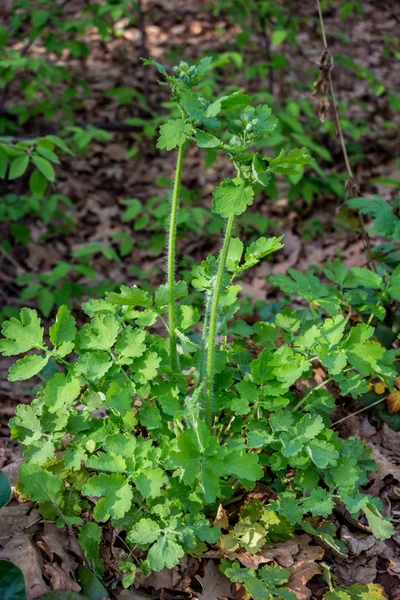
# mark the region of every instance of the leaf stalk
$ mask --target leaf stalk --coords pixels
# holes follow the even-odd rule
[[[170,346],[171,363],[174,371],[179,370],[179,362],[177,349],[176,326],[175,289],[175,270],[176,248],[177,224],[177,219],[179,208],[179,203],[184,153],[184,143],[178,149],[176,168],[171,205],[170,218],[168,236],[167,269],[168,304],[168,323]]]
[[[220,253],[218,267],[212,299],[208,331],[208,344],[206,368],[206,388],[204,412],[205,423],[211,428],[213,413],[212,407],[213,403],[214,371],[215,343],[217,333],[218,313],[222,283],[232,232],[234,220],[234,216],[230,216],[228,219],[223,245]]]

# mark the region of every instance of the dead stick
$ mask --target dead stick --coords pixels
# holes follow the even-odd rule
[[[143,11],[142,0],[137,0],[138,22],[138,27],[140,34],[140,50],[142,58],[147,58],[149,53],[147,47],[147,35],[145,23],[145,16]],[[144,94],[147,100],[149,96],[148,75],[148,69],[144,63],[142,64],[143,72],[143,88]]]
[[[346,420],[379,404],[388,398],[385,396],[386,397],[382,398],[375,402],[347,416],[342,418],[331,424],[331,427],[335,426],[340,423],[345,421]]]
[[[74,532],[72,527],[56,503],[49,498],[52,505],[64,523],[68,530],[75,543],[81,552],[81,556],[86,567],[92,572],[90,565],[85,553],[82,548],[78,541],[77,537]]]
[[[320,0],[316,0],[324,48],[324,51],[329,54],[331,67],[326,69],[326,73],[327,77],[332,101],[332,105],[335,123],[341,146],[342,152],[349,178],[345,188],[348,195],[351,190],[356,190],[358,194],[359,187],[353,173],[349,160],[346,145],[344,138],[337,105],[335,91],[332,78],[333,60],[328,46],[325,26],[320,3]],[[365,228],[363,216],[359,210],[358,215],[362,237],[367,254],[369,257],[369,262],[374,272],[377,272],[376,264],[373,257],[368,234]]]

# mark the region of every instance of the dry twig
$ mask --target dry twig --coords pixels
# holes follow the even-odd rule
[[[328,113],[330,105],[328,94],[329,93],[331,97],[332,110],[336,129],[340,141],[342,152],[348,175],[348,177],[345,188],[346,199],[360,195],[360,189],[349,161],[346,145],[340,120],[335,91],[332,78],[332,73],[334,66],[334,60],[328,46],[325,26],[321,9],[320,0],[316,0],[324,48],[318,63],[320,70],[320,74],[314,85],[314,91],[312,95],[319,98],[319,106],[318,115],[323,123]],[[369,238],[361,212],[358,212],[359,223],[362,237],[367,254],[369,258],[369,263],[374,271],[377,271],[375,262],[373,257]]]

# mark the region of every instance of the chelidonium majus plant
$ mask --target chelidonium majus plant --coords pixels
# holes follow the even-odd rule
[[[379,500],[358,490],[374,467],[369,448],[356,438],[341,439],[329,424],[335,401],[326,386],[330,381],[342,395],[356,398],[366,392],[369,382],[382,381],[388,386],[396,374],[392,366],[396,353],[377,343],[371,323],[364,322],[360,298],[353,290],[379,290],[382,311],[394,283],[364,269],[350,270],[336,262],[327,267],[327,285],[310,273],[270,278],[286,293],[302,297],[308,305],[302,310],[283,309],[272,322],[260,321],[251,326],[237,317],[241,275],[269,255],[282,249],[282,237],[262,237],[246,246],[235,234],[235,224],[274,175],[296,173],[312,161],[305,147],[278,154],[274,159],[258,152],[278,123],[267,105],[252,106],[250,96],[239,91],[209,102],[194,91],[212,64],[207,57],[194,67],[182,62],[169,76],[163,66],[150,60],[169,89],[178,114],[160,127],[159,150],[178,152],[167,236],[167,280],[153,293],[123,285],[119,292],[108,292],[104,299],[85,301],[83,309],[90,320],[79,329],[68,308],[61,306],[46,336],[35,311],[24,307],[19,316],[4,323],[0,349],[5,356],[24,354],[9,370],[10,382],[41,376],[36,396],[30,405],[20,404],[11,423],[12,438],[22,442],[25,461],[20,470],[19,493],[38,502],[43,516],[78,529],[80,542],[84,549],[88,525],[100,545],[102,523],[110,522],[135,552],[135,562],[129,553],[119,565],[125,587],[131,585],[139,568],[144,573],[174,567],[185,554],[200,555],[216,543],[225,556],[242,549],[256,554],[268,543],[291,538],[300,528],[343,553],[343,545],[334,538],[335,528],[327,520],[339,498],[355,518],[362,510],[376,538],[383,539],[392,535],[392,523],[381,516]],[[222,181],[213,192],[212,211],[226,221],[220,255],[210,256],[193,269],[191,286],[205,295],[203,314],[193,306],[187,284],[178,278],[176,243],[181,179],[185,169],[185,151],[190,144],[224,153],[232,165],[232,176]],[[238,520],[223,530],[213,522],[218,508],[240,494],[244,499]],[[246,492],[260,481],[274,490],[274,499],[264,506],[256,500],[246,501]],[[327,377],[321,385],[313,385],[313,368],[319,364]],[[221,567],[235,581],[246,576],[225,562]],[[101,576],[103,567],[99,559],[92,559],[91,568]],[[352,306],[359,310],[360,320],[354,327],[351,319]],[[155,333],[159,321],[167,326],[165,336]],[[274,589],[288,581],[283,569],[280,575]],[[296,383],[301,380],[305,391],[300,397]],[[296,598],[287,590],[285,598]]]

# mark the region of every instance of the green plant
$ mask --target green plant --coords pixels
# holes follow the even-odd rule
[[[92,285],[87,282],[96,279],[96,270],[83,262],[75,264],[71,264],[64,262],[59,262],[47,273],[39,273],[35,275],[27,273],[17,278],[16,283],[23,287],[19,299],[20,303],[29,300],[36,299],[37,306],[44,317],[49,317],[52,311],[54,306],[58,306],[63,303],[72,309],[72,301],[74,298],[81,300],[84,295],[90,295],[95,297],[102,294],[107,290],[113,290],[117,287],[110,282],[102,281]]]
[[[310,219],[306,227],[301,230],[301,235],[304,240],[310,241],[321,236],[324,232],[323,224],[320,219]]]
[[[40,197],[45,194],[48,183],[54,183],[55,179],[55,173],[53,165],[60,162],[56,152],[60,152],[72,154],[66,143],[59,136],[50,135],[43,137],[39,137],[32,140],[23,140],[15,142],[10,138],[0,137],[0,179],[14,180],[23,177],[26,172],[30,172],[29,183],[29,187],[32,194]],[[32,170],[28,171],[31,165]]]
[[[264,565],[256,570],[248,568],[243,568],[238,561],[232,562],[226,559],[222,559],[221,564],[221,570],[228,578],[237,583],[242,583],[246,591],[253,600],[273,600],[277,599],[288,600],[295,600],[299,597],[287,588],[282,586],[289,582],[290,576],[290,570],[274,565]],[[335,590],[333,589],[322,596],[324,600],[384,600],[381,586],[372,584],[366,585],[354,585],[348,588],[339,588]]]
[[[399,199],[396,194],[400,183],[394,179],[379,178],[375,182],[393,185],[392,200],[388,201],[379,196],[375,196],[371,198],[353,198],[347,201],[348,206],[372,218],[367,230],[375,239],[372,248],[372,255],[377,265],[379,275],[374,275],[377,283],[380,276],[381,286],[379,291],[375,284],[375,292],[369,291],[368,300],[364,309],[366,316],[371,309],[370,319],[375,318],[379,319],[376,331],[376,335],[383,345],[390,348],[398,336],[399,330],[399,312],[398,303],[400,296],[399,280],[400,274],[399,266],[400,256],[400,223],[398,215],[399,207]],[[394,431],[400,431],[400,409],[398,385],[399,380],[397,378],[394,385],[377,385],[371,386],[368,392],[360,400],[362,406],[367,407],[371,406],[380,418],[387,422]],[[399,372],[397,361],[394,368]],[[371,308],[371,299],[375,304]]]
[[[78,577],[82,587],[82,591],[89,595],[72,594],[69,592],[58,591],[40,596],[40,599],[55,600],[93,600],[97,597],[105,598],[109,598],[108,592],[100,582],[91,570],[85,555],[82,555],[87,564],[78,568]],[[22,564],[22,569],[17,565],[6,559],[0,559],[0,589],[4,598],[11,598],[14,600],[27,600],[25,580]],[[96,538],[96,531],[93,531],[93,525],[89,523],[82,528],[79,537],[79,543],[72,530],[71,534],[81,552],[83,547],[87,548],[88,557],[98,550],[98,544]],[[11,500],[12,496],[12,490],[10,481],[4,472],[0,469],[0,510],[6,506]],[[54,504],[56,510],[64,523],[68,524],[58,507]]]
[[[0,85],[3,89],[0,95],[0,114],[4,111],[8,92],[11,85],[19,86],[19,90],[24,99],[23,103],[7,107],[6,115],[2,122],[2,132],[16,132],[15,118],[20,126],[39,114],[51,119],[61,107],[63,121],[73,120],[75,111],[80,106],[79,91],[89,92],[89,86],[80,73],[74,73],[65,65],[51,59],[50,54],[60,57],[66,54],[69,60],[78,58],[84,60],[91,55],[91,47],[86,42],[88,31],[97,31],[103,43],[120,35],[124,27],[132,26],[137,20],[135,7],[137,3],[127,0],[111,0],[100,3],[90,3],[80,11],[66,12],[63,5],[56,4],[51,0],[19,0],[13,3],[8,28],[0,27]],[[44,52],[42,56],[30,56],[31,46],[39,40]],[[15,41],[23,41],[22,50],[16,50],[12,46]],[[121,17],[126,22],[121,26]]]
[[[24,217],[37,217],[43,220],[44,223],[50,224],[55,218],[62,222],[61,226],[67,230],[72,229],[74,225],[73,221],[69,215],[61,209],[62,205],[68,208],[72,207],[71,201],[65,196],[61,194],[53,194],[49,197],[31,196],[26,196],[14,194],[8,194],[2,198],[0,206],[0,223],[9,224],[9,228],[10,236],[17,242],[28,245],[30,240],[30,229],[23,221]],[[13,247],[8,235],[4,240],[2,245],[9,253]]]
[[[66,306],[60,307],[46,337],[36,312],[28,308],[3,324],[0,351],[7,356],[25,354],[9,370],[9,381],[25,381],[37,375],[42,379],[32,405],[21,404],[10,424],[12,439],[19,439],[24,448],[25,463],[20,467],[19,494],[37,501],[44,516],[81,529],[79,539],[85,553],[87,538],[101,539],[101,524],[110,521],[135,551],[134,563],[127,553],[116,576],[127,587],[131,585],[138,569],[143,573],[174,567],[185,553],[201,555],[208,546],[224,540],[220,528],[210,523],[219,506],[239,493],[244,503],[238,525],[230,533],[235,547],[259,552],[260,545],[251,545],[242,531],[254,528],[262,545],[275,536],[287,540],[300,528],[340,549],[334,538],[334,527],[323,528],[339,498],[355,518],[362,510],[375,537],[385,539],[393,533],[391,522],[380,514],[380,501],[358,490],[367,480],[367,471],[374,468],[370,449],[354,437],[344,440],[329,427],[335,400],[325,387],[331,381],[340,388],[343,397],[363,395],[370,381],[391,385],[396,374],[393,364],[398,351],[385,349],[374,338],[374,328],[368,323],[352,324],[350,316],[359,299],[322,283],[313,275],[291,272],[292,278],[274,279],[289,295],[303,295],[310,307],[300,311],[285,308],[269,321],[259,321],[251,326],[236,317],[241,286],[233,280],[282,246],[280,237],[260,238],[246,247],[232,235],[235,220],[252,204],[256,191],[267,184],[272,173],[294,173],[311,160],[305,149],[292,149],[271,159],[249,149],[275,129],[276,121],[267,105],[251,107],[249,95],[237,92],[209,103],[192,90],[212,62],[206,58],[195,67],[182,63],[169,76],[162,65],[155,63],[182,114],[161,126],[158,148],[179,151],[168,226],[167,283],[151,293],[134,286],[106,293],[105,299],[92,299],[81,306],[91,320],[79,329]],[[235,173],[214,189],[212,210],[226,221],[224,242],[218,257],[211,256],[193,268],[192,287],[204,294],[205,304],[201,327],[199,311],[191,305],[187,284],[175,276],[175,244],[184,148],[191,143],[224,151]],[[246,491],[261,481],[273,488],[277,497],[266,507],[245,504]],[[351,275],[351,285],[388,293],[383,279],[364,268]],[[265,581],[265,568],[255,579],[268,595],[283,593],[288,574],[273,567],[274,585]],[[313,383],[313,364],[323,367],[325,379],[319,386]],[[91,568],[101,577],[102,564],[91,546]],[[167,338],[158,333],[160,324],[167,324]],[[345,277],[337,264],[333,280]]]
[[[286,600],[296,600],[297,596],[286,588],[281,587],[289,581],[290,575],[289,571],[276,565],[267,565],[263,566],[256,571],[246,568],[242,568],[237,560],[232,562],[224,558],[221,563],[221,570],[230,580],[236,583],[243,583],[246,591],[254,600],[262,600],[267,599],[282,598]]]
[[[371,216],[373,220],[371,225],[368,230],[372,234],[386,239],[382,241],[374,246],[374,258],[386,268],[391,270],[397,266],[399,262],[400,240],[400,220],[399,216],[400,202],[400,197],[396,197],[390,202],[377,195],[372,198],[351,198],[347,203],[351,208]],[[395,191],[400,188],[399,182],[395,180],[389,180]]]
[[[85,42],[89,31],[97,31],[100,39],[104,43],[123,34],[123,28],[135,26],[140,3],[129,0],[112,0],[100,3],[90,3],[81,10],[66,10],[50,0],[17,0],[12,6],[8,26],[0,26],[0,178],[5,180],[2,184],[3,195],[0,208],[0,221],[6,223],[2,244],[5,260],[15,266],[13,241],[21,243],[29,248],[31,217],[42,217],[47,227],[42,239],[60,232],[52,219],[61,216],[68,228],[73,228],[72,218],[60,214],[56,205],[68,199],[54,192],[56,172],[62,154],[85,153],[91,141],[109,142],[114,136],[96,124],[84,124],[77,122],[76,111],[82,107],[81,94],[90,95],[90,90],[78,67],[90,56],[92,45]],[[129,235],[119,232],[106,244],[100,244],[77,250],[68,281],[54,280],[53,271],[58,272],[61,265],[52,265],[51,273],[38,273],[17,278],[17,286],[24,286],[19,300],[35,299],[42,314],[48,316],[61,295],[64,303],[70,305],[74,297],[80,299],[86,291],[93,297],[99,289],[112,289],[110,282],[103,281],[96,286],[83,285],[74,275],[93,276],[93,269],[86,265],[89,256],[99,252],[108,258],[120,262],[120,256],[126,256],[133,247]],[[41,130],[57,131],[59,135],[48,135],[31,139],[24,131],[37,128],[37,118],[42,121]],[[124,101],[124,89],[114,88],[105,91],[105,96]],[[142,107],[146,104],[144,95],[133,89],[128,89],[128,97],[138,97]],[[15,286],[10,299],[13,305],[17,302]],[[12,307],[6,307],[0,315],[10,314]],[[31,56],[38,47],[41,56]],[[12,100],[9,96],[11,85],[14,93]]]
[[[383,594],[382,588],[378,585],[374,584],[370,584],[364,585],[356,584],[347,588],[341,587],[335,590],[333,589],[328,592],[323,596],[324,600],[381,600],[386,597]]]
[[[4,186],[13,185],[20,189],[24,187],[28,177],[30,195],[22,195],[18,193],[8,193],[2,199],[0,205],[0,223],[4,223],[7,232],[2,241],[3,252],[12,262],[13,240],[29,247],[30,237],[30,230],[23,217],[36,217],[41,219],[48,227],[41,240],[57,232],[57,228],[70,230],[74,228],[74,219],[59,208],[61,203],[72,209],[72,203],[65,195],[54,193],[47,195],[48,184],[54,186],[56,173],[54,166],[60,163],[57,153],[72,154],[70,144],[79,151],[84,150],[93,138],[103,141],[110,139],[110,134],[91,126],[85,130],[72,126],[64,131],[69,135],[68,144],[60,136],[50,135],[29,140],[14,141],[12,138],[0,137],[0,179],[4,179]],[[130,236],[119,231],[108,244],[94,243],[74,251],[74,264],[68,264],[60,260],[48,273],[26,273],[15,278],[15,283],[23,288],[19,297],[20,302],[36,298],[38,308],[45,317],[49,316],[55,304],[66,304],[71,307],[73,298],[81,299],[85,292],[92,296],[101,295],[106,290],[114,289],[116,286],[104,280],[92,286],[78,280],[83,277],[96,280],[96,270],[87,263],[90,257],[98,253],[109,259],[121,263],[120,256],[126,256],[132,248]],[[113,248],[112,243],[119,244],[119,253]],[[57,219],[59,224],[53,223]]]

